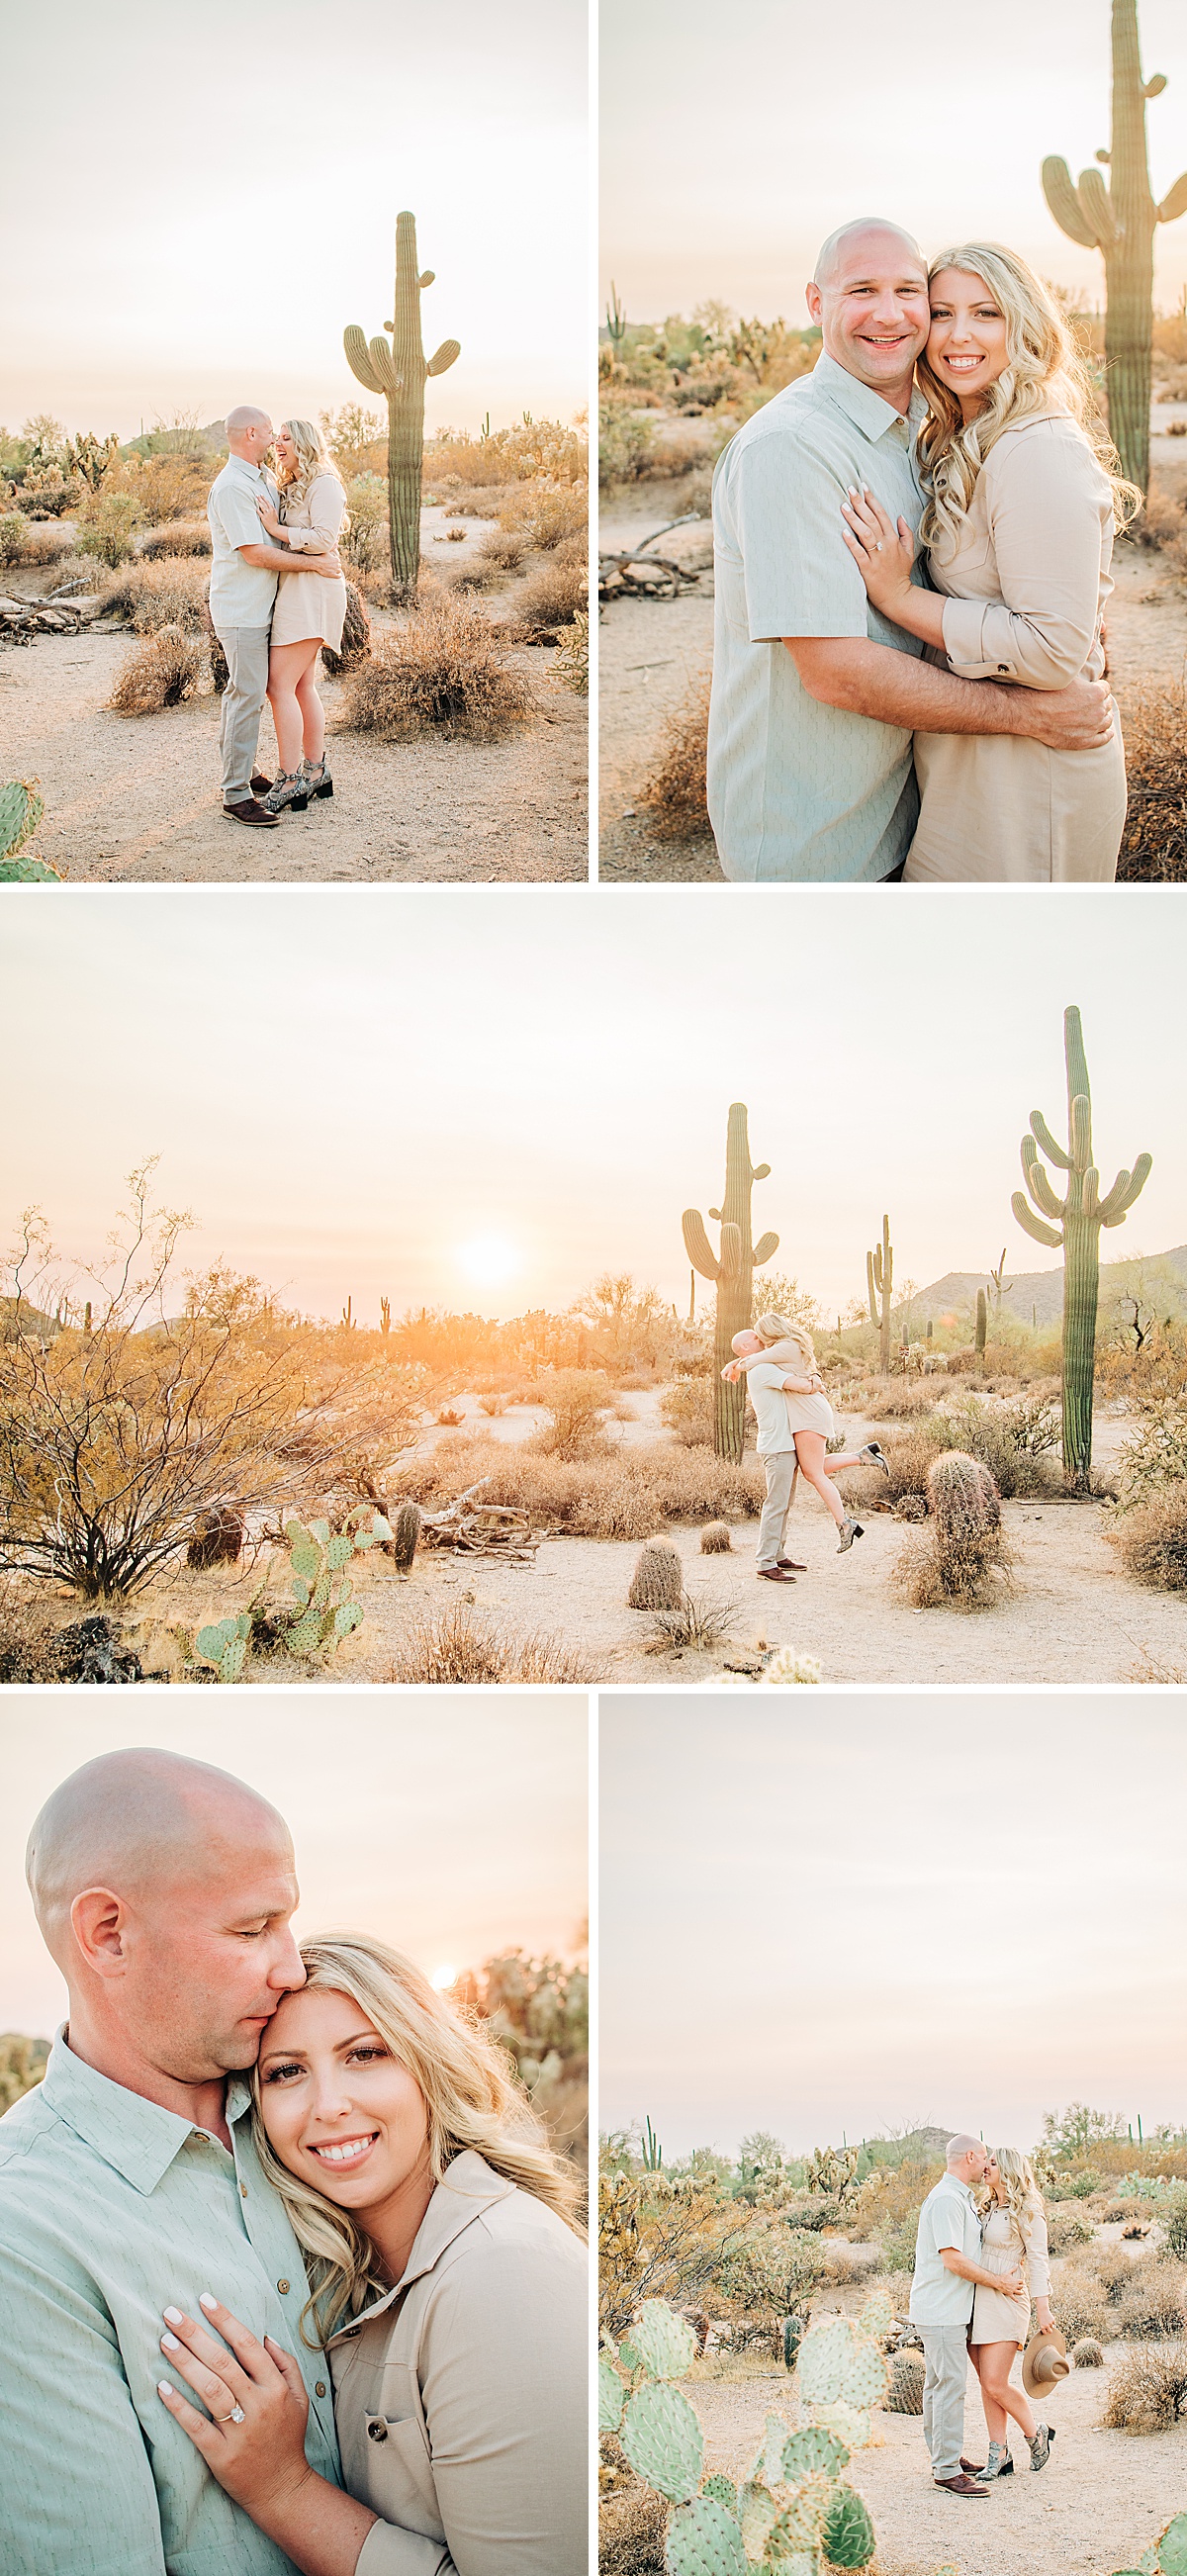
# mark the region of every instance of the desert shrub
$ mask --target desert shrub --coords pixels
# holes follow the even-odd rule
[[[1187,1479],[1170,1486],[1138,1507],[1117,1516],[1105,1533],[1117,1548],[1131,1577],[1148,1588],[1180,1592],[1187,1589]]]
[[[579,696],[587,697],[589,690],[589,619],[588,608],[577,613],[571,624],[559,638],[552,674]]]
[[[452,485],[495,493],[503,486],[523,482],[571,483],[584,487],[588,480],[588,445],[583,428],[551,420],[535,420],[525,414],[520,424],[475,438],[469,433],[442,429],[425,450],[425,482],[438,492]]]
[[[598,2524],[598,2576],[663,2576],[667,2566],[666,2543],[669,2506],[660,2495],[633,2478],[615,2484],[600,2498]],[[612,2451],[625,2460],[616,2443],[603,2442],[603,2453]]]
[[[923,1384],[904,1376],[894,1379],[879,1381],[870,1398],[870,1412],[878,1421],[895,1420],[914,1420],[934,1413],[936,1405],[936,1391],[934,1383]]]
[[[645,1641],[646,1652],[657,1653],[692,1650],[709,1653],[727,1638],[736,1624],[737,1605],[707,1602],[703,1597],[684,1591],[676,1607],[654,1611],[652,1628]]]
[[[728,2247],[715,2277],[714,2290],[732,2307],[745,2313],[787,2314],[820,2283],[825,2273],[825,2252],[820,2240],[812,2235],[790,2230],[780,2223],[756,2221]]]
[[[588,1664],[559,1638],[538,1633],[522,1637],[497,1627],[492,1620],[474,1616],[465,1605],[452,1605],[443,1612],[411,1621],[400,1638],[387,1680],[396,1684],[587,1684],[591,1677]]]
[[[649,471],[656,435],[654,422],[623,404],[606,402],[599,405],[599,486],[604,489],[640,478]]]
[[[650,830],[657,840],[678,841],[705,835],[709,829],[706,795],[706,778],[709,683],[701,682],[684,705],[670,720],[656,766],[639,790],[638,801],[648,816]]]
[[[518,530],[496,527],[482,540],[478,549],[478,559],[482,566],[493,571],[513,573],[521,568],[527,549],[526,539]]]
[[[337,677],[369,656],[371,649],[371,624],[360,591],[355,584],[348,582],[346,586],[346,604],[340,650],[336,651],[323,644],[321,659],[323,668],[330,676]]]
[[[697,1522],[716,1516],[737,1520],[758,1516],[765,1498],[765,1477],[755,1459],[737,1465],[717,1458],[711,1449],[684,1450],[671,1445],[641,1445],[582,1461],[567,1461],[534,1452],[527,1443],[512,1446],[489,1438],[461,1438],[402,1474],[399,1488],[423,1503],[435,1497],[448,1500],[482,1478],[487,1480],[484,1500],[527,1511],[536,1526],[562,1529],[569,1535],[642,1541],[664,1522]]]
[[[11,2108],[15,2102],[39,2083],[44,2075],[50,2046],[47,2041],[9,2032],[0,2035],[0,2114]]]
[[[515,600],[513,615],[514,632],[525,641],[538,641],[573,623],[574,619],[585,610],[588,596],[587,572],[583,563],[552,561],[541,566]]]
[[[851,1509],[895,1508],[915,1496],[925,1505],[928,1473],[943,1448],[929,1421],[926,1428],[919,1425],[906,1434],[892,1438],[883,1445],[889,1472],[885,1475],[871,1467],[861,1467],[847,1475],[846,1489]]]
[[[1187,690],[1181,682],[1164,685],[1147,685],[1126,693],[1123,722],[1128,783],[1128,808],[1117,872],[1118,880],[1177,881],[1187,875]]]
[[[579,540],[584,558],[588,523],[588,502],[584,487],[570,485],[556,488],[536,483],[512,488],[500,497],[497,512],[503,536],[517,535],[542,551],[560,550],[566,543]]]
[[[1180,2345],[1168,2352],[1141,2351],[1125,2357],[1110,2378],[1106,2405],[1101,2420],[1103,2426],[1139,2436],[1169,2430],[1187,2413],[1187,2346]]]
[[[1094,2280],[1069,2269],[1052,2289],[1052,2308],[1056,2323],[1070,2344],[1082,2338],[1105,2342],[1115,2337],[1117,2328],[1102,2289]]]
[[[602,1454],[607,1448],[603,1424],[611,1403],[610,1392],[604,1373],[578,1370],[560,1370],[543,1381],[538,1400],[550,1418],[531,1438],[529,1445],[537,1454],[563,1460],[574,1460]]]
[[[982,1463],[964,1451],[943,1451],[928,1470],[927,1496],[930,1519],[928,1535],[908,1549],[893,1571],[892,1579],[916,1609],[949,1605],[970,1611],[987,1605],[994,1597],[994,1577],[1008,1572],[1009,1560],[1002,1541],[999,1495],[992,1475]]]
[[[645,470],[646,480],[677,479],[704,467],[709,453],[705,440],[693,431],[679,428],[657,436],[648,452]]]
[[[137,633],[148,636],[167,626],[195,634],[204,632],[209,574],[199,558],[168,557],[151,562],[140,560],[111,572],[101,588],[102,613],[128,617]]]
[[[389,741],[410,741],[430,732],[473,740],[499,740],[529,719],[533,700],[524,677],[507,659],[505,641],[481,612],[450,592],[430,592],[406,621],[380,638],[369,658],[345,673],[339,724],[343,729],[374,733]]]
[[[507,1407],[507,1398],[502,1394],[492,1391],[478,1397],[479,1408],[483,1414],[489,1417],[499,1417],[506,1413]]]
[[[89,514],[78,527],[76,541],[78,551],[92,555],[110,567],[115,568],[130,560],[136,554],[136,533],[144,520],[144,508],[132,493],[119,490],[103,490]]]
[[[859,2251],[839,2240],[830,2240],[826,2256],[826,2278],[830,2286],[849,2287],[862,2284],[874,2277],[880,2267],[880,2254],[876,2252]]]
[[[388,491],[386,479],[377,474],[363,473],[350,476],[345,485],[348,523],[341,540],[341,550],[344,560],[360,572],[377,570],[390,560],[388,525]]]
[[[1094,2242],[1094,2231],[1090,2222],[1076,2208],[1058,2206],[1048,2209],[1048,2241],[1051,2254],[1057,2257],[1067,2254],[1076,2246]]]
[[[177,627],[164,627],[154,633],[125,660],[118,672],[108,704],[111,710],[126,715],[144,716],[183,702],[195,694],[203,663],[202,645]]]
[[[9,511],[0,516],[0,565],[14,565],[24,561],[24,550],[29,532],[29,519],[18,511]]]
[[[1164,2245],[1168,2253],[1180,2262],[1187,2262],[1187,2189],[1180,2187],[1171,2193],[1160,2214]]]
[[[209,525],[205,519],[196,519],[176,522],[152,529],[141,539],[140,554],[142,559],[198,557],[209,557],[213,551]]]
[[[661,1419],[683,1445],[693,1448],[713,1444],[715,1392],[712,1378],[698,1376],[679,1379],[663,1393],[660,1402]]]
[[[1187,2315],[1184,2311],[1184,2285],[1181,2270],[1156,2252],[1131,2262],[1129,2282],[1123,2286],[1117,2305],[1120,2335],[1129,2340],[1160,2340],[1183,2334],[1187,2327]]]

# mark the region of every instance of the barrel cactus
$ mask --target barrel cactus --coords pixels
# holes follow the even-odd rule
[[[348,325],[344,335],[345,353],[354,375],[369,390],[386,398],[389,425],[388,452],[389,533],[393,585],[403,597],[414,597],[419,573],[425,382],[449,368],[460,354],[460,343],[452,338],[443,341],[429,360],[425,359],[421,326],[420,295],[435,280],[432,270],[419,271],[414,214],[405,210],[397,215],[395,283],[393,317],[384,326],[392,335],[390,346],[380,335],[368,340],[359,325]]]
[[[730,1530],[727,1524],[718,1520],[703,1525],[700,1536],[700,1552],[705,1553],[717,1553],[732,1552],[732,1543]]]
[[[751,1165],[748,1138],[748,1114],[745,1104],[735,1102],[728,1110],[725,1192],[721,1208],[709,1208],[709,1216],[720,1224],[719,1253],[714,1255],[699,1210],[686,1209],[681,1220],[685,1247],[694,1271],[716,1283],[714,1447],[718,1455],[739,1463],[743,1455],[746,1392],[744,1383],[726,1384],[719,1373],[732,1360],[732,1339],[751,1325],[753,1317],[753,1273],[778,1249],[779,1235],[769,1231],[753,1244],[751,1226],[751,1184],[769,1175],[770,1165]]]
[[[967,1453],[954,1450],[942,1453],[929,1469],[925,1486],[935,1545],[935,1575],[941,1594],[948,1599],[971,1602],[984,1597],[989,1569],[1002,1559],[1001,1514],[999,1490],[987,1467]]]
[[[925,2368],[922,2356],[912,2351],[903,2351],[893,2356],[889,2387],[884,2401],[885,2411],[913,2415],[922,2415]]]
[[[1092,2337],[1084,2337],[1077,2340],[1071,2349],[1071,2358],[1077,2369],[1096,2369],[1104,2367],[1104,2356],[1101,2344]]]
[[[679,1609],[683,1595],[683,1569],[679,1554],[672,1541],[655,1537],[644,1544],[637,1559],[628,1595],[628,1607],[646,1610]]]
[[[1086,1495],[1091,1489],[1092,1415],[1101,1228],[1119,1226],[1138,1197],[1153,1165],[1150,1153],[1140,1153],[1131,1171],[1123,1168],[1103,1197],[1093,1157],[1090,1089],[1079,1009],[1071,1005],[1063,1015],[1068,1112],[1068,1144],[1066,1150],[1051,1134],[1041,1113],[1033,1112],[1021,1149],[1023,1175],[1033,1208],[1022,1192],[1014,1192],[1011,1205],[1018,1223],[1037,1242],[1064,1250],[1062,1377],[1063,1460],[1065,1479],[1072,1491]],[[1067,1176],[1065,1196],[1059,1199],[1039,1158],[1039,1152]]]
[[[24,848],[44,814],[44,804],[36,782],[14,781],[0,787],[0,883],[58,882],[58,872]]]
[[[238,1682],[243,1670],[251,1635],[251,1617],[248,1611],[207,1625],[198,1630],[195,1642],[197,1654],[202,1661],[213,1665],[220,1684]]]
[[[404,1500],[389,1517],[392,1531],[391,1553],[400,1574],[407,1576],[411,1569],[420,1535],[422,1516],[418,1505],[410,1500]]]

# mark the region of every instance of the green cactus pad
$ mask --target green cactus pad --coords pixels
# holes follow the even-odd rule
[[[809,2403],[830,2404],[841,2396],[843,2379],[855,2356],[855,2339],[853,2330],[846,2320],[841,2319],[810,2331],[801,2347],[798,2365],[798,2377],[801,2394]]]
[[[833,2478],[847,2465],[850,2455],[848,2448],[831,2433],[816,2425],[799,2430],[788,2439],[783,2448],[780,2473],[784,2481],[793,2484],[816,2472],[822,2471]]]
[[[790,2554],[804,2550],[815,2550],[820,2546],[835,2490],[831,2479],[821,2472],[806,2479],[780,2512],[768,2544],[769,2554],[776,2563]]]
[[[622,2419],[620,2437],[630,2464],[644,2481],[673,2503],[686,2503],[697,2490],[703,2457],[703,2437],[694,2410],[680,2391],[664,2383],[648,2383],[636,2391],[627,2402]]]
[[[859,2409],[841,2400],[837,2400],[831,2404],[814,2406],[813,2413],[816,2424],[834,2435],[852,2452],[865,2446],[870,2441],[872,2428],[870,2410]]]
[[[765,2418],[763,2438],[752,2465],[751,2474],[753,2479],[773,2485],[783,2477],[782,2462],[788,2429],[785,2420],[771,2411]]]
[[[624,2338],[619,2347],[619,2359],[624,2369],[632,2376],[638,2373],[642,2365],[640,2356],[633,2341]]]
[[[888,2376],[888,2367],[885,2357],[875,2343],[871,2341],[859,2344],[845,2370],[839,2395],[841,2402],[853,2407],[864,2409],[876,2405],[885,2394]]]
[[[826,2516],[822,2538],[823,2553],[828,2566],[849,2569],[864,2567],[874,2554],[876,2540],[873,2523],[862,2498],[849,2486],[843,2485],[836,2489]]]
[[[214,1665],[221,1683],[237,1682],[242,1672],[250,1640],[251,1624],[250,1613],[244,1612],[235,1617],[208,1624],[198,1631],[195,1641],[196,1651],[200,1658]]]
[[[719,2500],[706,2492],[674,2511],[667,2530],[665,2563],[669,2576],[747,2576],[747,2560],[737,2519]]]
[[[696,2357],[696,2337],[686,2322],[661,2301],[646,2301],[632,2324],[632,2341],[642,2366],[656,2381],[672,2381],[685,2375]]]
[[[1157,2545],[1157,2563],[1161,2576],[1187,2576],[1187,2512],[1175,2516],[1162,2533]]]
[[[774,2498],[767,2489],[754,2480],[744,2486],[739,2500],[741,2535],[746,2558],[753,2563],[761,2564],[766,2556],[767,2543],[778,2517],[778,2508]]]
[[[702,2491],[704,2495],[713,2497],[731,2513],[737,2514],[737,2491],[733,2481],[722,2473],[715,2473],[706,2479]]]
[[[350,1560],[354,1552],[354,1541],[351,1535],[344,1533],[330,1539],[326,1551],[328,1568],[333,1572],[341,1570]]]
[[[600,2433],[617,2433],[622,2416],[626,2393],[621,2379],[610,2361],[603,2354],[598,2361],[598,2428]]]
[[[0,884],[11,883],[27,883],[62,882],[60,872],[32,853],[15,857],[0,857]]]
[[[15,780],[0,788],[0,855],[11,859],[33,833],[43,816],[44,803],[36,787],[28,782]]]

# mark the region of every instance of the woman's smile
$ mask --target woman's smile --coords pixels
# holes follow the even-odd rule
[[[328,2141],[303,2141],[305,2151],[315,2156],[320,2161],[341,2169],[347,2166],[356,2166],[368,2155],[379,2135],[377,2128],[344,2140]]]

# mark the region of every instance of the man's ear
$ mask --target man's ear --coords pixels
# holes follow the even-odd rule
[[[819,323],[822,309],[822,300],[820,288],[813,279],[807,283],[805,290],[805,300],[811,320],[815,323]]]
[[[121,1978],[127,1971],[129,1919],[126,1904],[112,1891],[99,1888],[85,1891],[75,1898],[70,1910],[71,1926],[76,1944],[86,1965],[95,1973],[106,1978]]]

